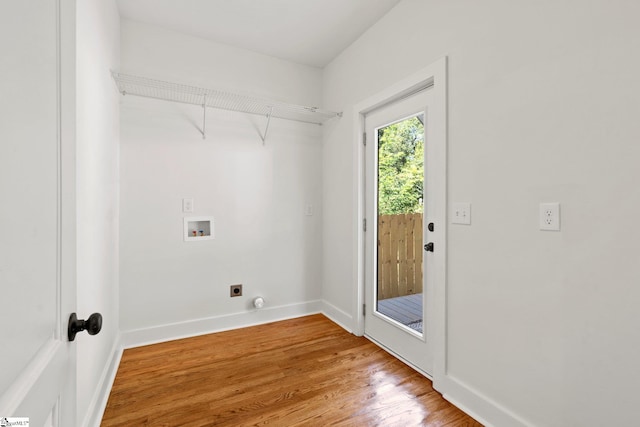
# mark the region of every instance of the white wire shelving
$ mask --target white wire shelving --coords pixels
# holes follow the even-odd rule
[[[325,110],[318,108],[285,103],[255,96],[193,86],[111,71],[113,78],[120,93],[124,95],[131,95],[168,101],[201,106],[203,110],[203,124],[201,132],[204,138],[206,134],[206,107],[264,116],[267,120],[264,132],[260,136],[264,144],[266,138],[271,118],[277,118],[321,125],[328,120],[338,117],[342,117],[342,113]]]

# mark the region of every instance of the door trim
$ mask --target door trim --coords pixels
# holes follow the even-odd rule
[[[433,374],[434,387],[438,388],[439,381],[445,381],[447,344],[446,331],[446,299],[447,185],[447,157],[447,58],[443,57],[425,68],[363,101],[357,104],[353,111],[354,133],[353,142],[354,170],[353,207],[355,214],[353,220],[354,232],[353,251],[356,255],[353,266],[355,287],[353,297],[354,333],[360,336],[364,335],[364,317],[362,308],[365,301],[365,235],[362,225],[365,214],[365,158],[363,140],[365,128],[365,115],[389,103],[410,95],[420,88],[431,87],[435,109],[429,112],[433,138],[437,141],[436,146],[444,148],[433,153],[444,166],[443,176],[433,178],[436,187],[440,188],[444,197],[444,203],[434,206],[434,216],[440,219],[440,224],[432,236],[438,243],[438,249],[443,254],[435,266],[436,279],[433,288],[433,305],[430,306],[433,311],[433,355],[434,359]]]

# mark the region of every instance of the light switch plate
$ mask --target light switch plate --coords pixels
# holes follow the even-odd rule
[[[194,209],[194,202],[193,198],[184,198],[183,201],[183,212],[186,213],[193,213]]]
[[[456,224],[460,224],[471,225],[471,203],[453,203],[452,219],[452,223]]]

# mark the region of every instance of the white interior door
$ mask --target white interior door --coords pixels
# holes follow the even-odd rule
[[[433,231],[435,227],[432,208],[437,197],[444,197],[432,184],[431,176],[440,170],[431,155],[429,120],[429,105],[432,101],[431,90],[426,88],[407,97],[386,104],[365,115],[366,144],[365,149],[365,208],[367,223],[365,238],[365,335],[427,375],[431,375],[433,370],[433,315],[432,286],[434,282],[434,258],[438,256],[433,250]]]
[[[27,0],[3,2],[0,15],[0,67],[2,78],[0,86],[0,283],[2,306],[0,313],[0,340],[2,347],[0,378],[0,419],[28,418],[31,426],[75,426],[75,346],[67,340],[67,321],[75,306],[75,158],[74,150],[75,94],[73,87],[75,79],[74,47],[75,9],[73,1]]]

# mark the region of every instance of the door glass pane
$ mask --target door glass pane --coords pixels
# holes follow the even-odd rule
[[[378,237],[377,254],[377,280],[376,311],[421,334],[423,330],[423,277],[422,246],[424,159],[424,138],[423,115],[418,115],[378,129],[377,136],[378,149],[377,158],[377,233]]]

